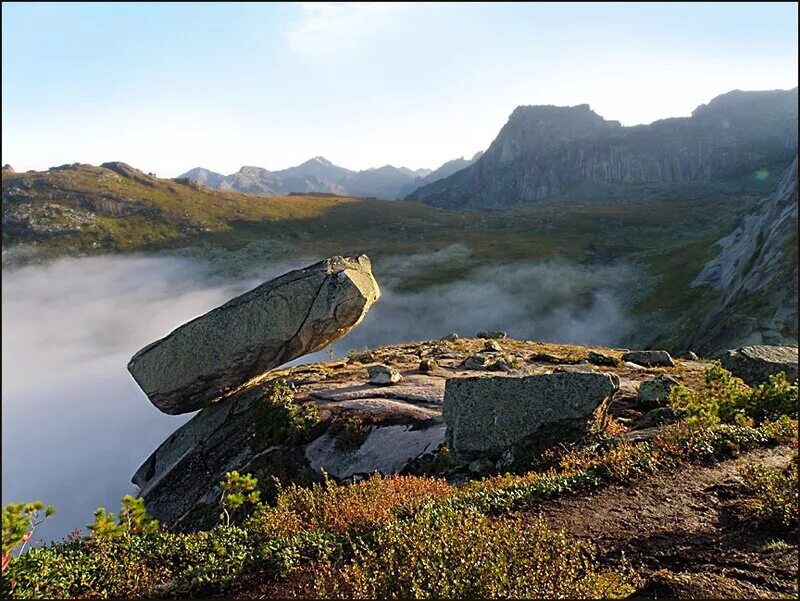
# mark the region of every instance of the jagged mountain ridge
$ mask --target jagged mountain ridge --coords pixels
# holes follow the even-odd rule
[[[752,213],[744,217],[740,225],[717,243],[721,250],[718,256],[705,265],[692,284],[694,286],[710,286],[719,291],[717,302],[689,338],[687,345],[700,351],[753,344],[796,344],[798,331],[798,159],[796,155],[791,165],[783,174],[773,191],[763,199]]]
[[[785,167],[797,152],[797,88],[788,91],[744,92],[736,90],[717,97],[696,109],[691,117],[660,120],[648,125],[624,127],[617,122],[606,120],[585,104],[571,107],[541,106],[521,106],[516,109],[489,148],[474,164],[448,177],[420,188],[406,198],[439,207],[475,210],[501,208],[535,201],[569,191],[582,184],[600,182],[624,185],[657,182],[675,183],[733,179],[763,168]]]
[[[236,173],[225,175],[200,167],[193,168],[179,177],[194,180],[210,188],[262,195],[286,195],[294,193],[325,193],[350,196],[373,197],[394,201],[412,192],[421,185],[434,181],[470,164],[475,160],[457,159],[446,163],[435,170],[423,169],[412,170],[405,167],[395,167],[391,165],[358,171],[351,170],[335,165],[323,157],[317,156],[297,166],[275,171],[255,166],[244,166]]]

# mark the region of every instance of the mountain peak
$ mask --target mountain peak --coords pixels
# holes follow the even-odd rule
[[[326,167],[330,167],[334,164],[321,156],[316,156],[311,159],[304,164],[311,164],[315,163]]]

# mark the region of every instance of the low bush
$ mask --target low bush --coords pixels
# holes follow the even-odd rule
[[[601,570],[595,560],[590,546],[571,540],[563,533],[552,532],[543,522],[528,523],[516,518],[491,519],[475,510],[459,511],[445,509],[424,511],[407,521],[387,523],[376,531],[370,541],[356,543],[351,560],[336,563],[328,562],[319,567],[313,590],[314,596],[342,598],[621,598],[634,590],[621,574]]]
[[[254,430],[254,437],[253,446],[257,449],[263,449],[276,444],[284,445],[301,443],[305,441],[313,428],[319,421],[318,413],[316,407],[309,405],[298,406],[294,401],[294,389],[283,380],[278,380],[265,392],[263,400],[253,426]]]
[[[758,519],[770,525],[796,528],[798,524],[798,505],[800,501],[800,463],[796,452],[790,463],[783,468],[771,467],[747,463],[743,464],[740,468],[740,472],[746,483],[753,493],[754,497],[748,501],[748,505]]]
[[[768,381],[752,389],[741,380],[733,376],[718,363],[706,370],[704,389],[695,390],[684,387],[673,387],[670,396],[670,403],[673,407],[686,413],[686,422],[697,427],[706,427],[719,423],[748,423],[751,419],[756,423],[777,419],[783,415],[797,417],[800,404],[798,400],[798,386],[787,381],[783,373],[771,376]]]

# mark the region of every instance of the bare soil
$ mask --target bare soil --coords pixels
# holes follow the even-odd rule
[[[708,466],[690,466],[656,475],[628,486],[610,486],[590,494],[562,498],[543,504],[529,515],[541,515],[553,526],[596,545],[600,561],[615,568],[626,562],[644,581],[633,598],[781,598],[798,596],[798,549],[797,532],[764,527],[755,522],[745,506],[750,494],[739,476],[739,462],[744,461],[780,467],[789,461],[792,451],[784,446],[754,451],[737,460],[731,460]]]

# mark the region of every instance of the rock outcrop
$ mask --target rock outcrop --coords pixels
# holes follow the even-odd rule
[[[621,185],[661,182],[682,183],[749,175],[764,167],[788,164],[797,150],[798,94],[796,89],[754,92],[731,91],[694,110],[692,117],[666,119],[647,125],[623,127],[616,121],[607,121],[584,105],[569,107],[543,106],[521,106],[516,109],[489,148],[475,163],[443,179],[420,188],[408,197],[437,207],[460,209],[493,209],[531,202],[568,191],[575,196],[578,185],[592,187],[596,196],[598,183],[616,185],[615,194],[627,192]]]
[[[446,386],[457,386],[459,380],[481,377],[497,380],[493,371],[464,369],[463,361],[482,349],[486,341],[461,337],[453,341],[428,341],[375,348],[344,360],[282,368],[249,382],[223,401],[206,407],[164,441],[141,466],[133,478],[149,512],[172,530],[204,529],[218,523],[219,483],[231,469],[257,476],[264,500],[274,498],[273,476],[284,484],[322,481],[322,470],[338,481],[356,480],[372,473],[433,473],[461,478],[459,464],[449,464],[448,454],[436,454],[445,440],[446,426],[442,414]],[[615,357],[622,351],[503,339],[504,357],[535,379],[572,384],[545,388],[548,393],[561,390],[570,403],[540,403],[534,398],[520,404],[521,411],[530,408],[551,425],[531,436],[533,446],[564,436],[568,439],[599,420],[606,403],[600,398],[612,393],[619,377],[619,390],[610,402],[609,417],[634,427],[648,409],[639,405],[636,392],[643,380],[652,379],[651,370],[620,365],[604,368],[613,375],[598,373],[549,373],[560,366],[528,359],[532,355],[562,355],[571,357],[579,369],[592,367],[581,363],[592,352]],[[370,365],[383,364],[403,375],[402,381],[390,386],[375,386],[366,382]],[[703,383],[703,364],[692,362],[677,367],[682,384],[692,387]],[[275,403],[275,384],[281,380],[287,384],[279,390],[294,392]],[[420,373],[421,361],[435,362],[438,366],[433,373]],[[482,456],[476,462],[492,469],[497,462]],[[525,378],[504,378],[509,384]],[[533,385],[521,385],[526,394]],[[517,434],[524,432],[523,424],[518,424]],[[480,382],[472,385],[481,391]]]
[[[764,382],[772,375],[783,372],[791,383],[798,380],[798,346],[747,346],[725,351],[719,357],[724,368],[753,387]]]
[[[456,457],[465,460],[481,457],[497,458],[519,445],[546,447],[556,441],[571,441],[585,434],[602,423],[609,400],[619,388],[619,378],[613,374],[595,373],[557,373],[518,377],[486,377],[455,379],[448,380],[445,389],[443,416],[447,426],[446,438],[450,449]]]
[[[760,202],[756,209],[744,218],[736,229],[716,244],[720,247],[719,255],[703,267],[691,286],[709,286],[717,293],[716,302],[704,317],[699,327],[686,338],[685,347],[698,349],[707,353],[735,346],[798,344],[798,161],[797,156],[781,177],[772,192]]]
[[[357,258],[334,257],[300,270],[293,271],[268,282],[181,326],[164,338],[149,345],[135,354],[128,365],[129,371],[154,405],[165,413],[176,414],[194,411],[219,400],[251,379],[300,356],[319,350],[342,337],[358,324],[381,293],[372,275],[370,261],[365,255]]]
[[[637,397],[639,404],[645,407],[651,407],[655,408],[660,406],[666,404],[672,389],[680,384],[676,379],[670,376],[662,375],[656,378],[642,382],[639,387]]]
[[[622,360],[626,362],[631,362],[640,365],[650,367],[656,366],[669,367],[674,367],[674,362],[668,351],[658,350],[642,350],[640,351],[629,351],[622,355]]]

